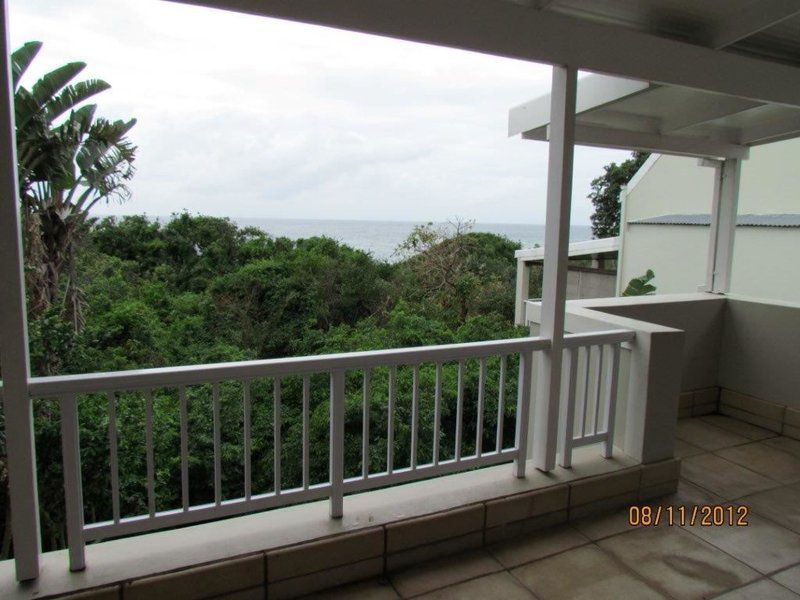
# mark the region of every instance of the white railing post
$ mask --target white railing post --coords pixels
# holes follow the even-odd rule
[[[568,361],[566,367],[568,382],[567,388],[561,400],[559,430],[558,451],[560,455],[559,465],[566,468],[571,467],[572,447],[574,432],[578,354],[578,348],[574,347],[567,350]]]
[[[515,445],[517,452],[514,462],[514,473],[516,477],[521,478],[525,477],[527,460],[529,417],[530,413],[533,357],[533,351],[526,351],[520,353],[516,423],[515,436]]]
[[[558,418],[562,372],[562,349],[563,345],[573,165],[577,69],[565,66],[553,66],[550,114],[547,198],[543,277],[542,312],[540,336],[550,340],[550,347],[541,353],[534,419],[533,446],[533,458],[535,467],[543,471],[553,470],[556,461]]]
[[[363,374],[362,389],[362,400],[363,404],[362,411],[362,478],[367,479],[369,475],[370,465],[370,433],[371,399],[371,369],[365,369]]]
[[[516,281],[515,314],[514,320],[516,325],[522,326],[526,326],[525,313],[525,303],[528,299],[528,295],[530,287],[530,279],[531,271],[530,266],[526,263],[523,257],[517,258]]]
[[[32,404],[28,394],[28,381],[30,376],[20,216],[13,96],[11,77],[7,1],[0,0],[0,66],[0,170],[0,289],[0,358],[2,362],[3,394],[11,522],[17,581],[35,579],[39,573],[39,559],[41,551],[39,513]]]
[[[616,343],[612,345],[612,359],[609,364],[606,383],[607,387],[606,393],[607,397],[607,404],[605,429],[607,437],[605,443],[604,456],[609,459],[613,453],[613,447],[615,427],[616,406],[619,376],[620,350],[620,344]]]
[[[330,464],[329,472],[331,489],[330,496],[330,518],[342,518],[343,512],[344,464],[344,431],[345,409],[345,372],[341,370],[331,371],[330,380]]]
[[[69,395],[61,399],[61,429],[65,499],[65,514],[70,567],[70,571],[79,571],[85,569],[85,544],[83,532],[84,525],[81,471],[79,430],[77,400],[76,395]]]

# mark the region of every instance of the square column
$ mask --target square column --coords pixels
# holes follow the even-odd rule
[[[0,0],[0,52],[2,56],[0,63],[0,181],[0,282],[0,360],[3,382],[3,407],[5,422],[12,532],[16,571],[18,581],[34,579],[38,576],[41,548],[32,405],[27,388],[30,375],[26,309],[20,217],[13,96],[11,78],[7,2]]]
[[[701,160],[700,165],[714,167],[716,172],[709,238],[709,245],[705,291],[722,294],[730,291],[734,242],[738,210],[738,204],[742,159],[736,158],[727,158],[723,161]]]
[[[552,80],[550,124],[548,128],[549,148],[545,241],[544,251],[542,306],[540,336],[551,340],[551,347],[546,351],[540,352],[533,424],[533,459],[535,467],[543,471],[552,470],[555,466],[560,399],[567,276],[574,147],[577,69],[571,67],[553,66]]]

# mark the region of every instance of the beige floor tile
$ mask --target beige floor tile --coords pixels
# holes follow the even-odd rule
[[[490,553],[506,568],[511,568],[549,556],[553,554],[588,543],[589,539],[571,526],[566,525],[539,531],[514,539],[499,543],[489,548]]]
[[[676,598],[685,599],[705,597],[740,586],[757,578],[759,573],[688,532],[676,527],[647,528],[599,541],[599,546],[616,557],[647,580],[657,585]]]
[[[724,502],[723,498],[685,480],[680,478],[678,485],[677,492],[648,503],[652,505],[671,506],[690,506],[702,504],[718,504]]]
[[[502,565],[484,550],[477,550],[428,562],[405,569],[389,576],[394,587],[402,597],[414,596],[502,570]]]
[[[521,583],[507,572],[502,572],[489,575],[458,584],[417,597],[420,600],[485,600],[492,599],[515,600],[527,600],[535,598]]]
[[[716,451],[717,455],[784,484],[794,483],[800,481],[800,458],[778,449],[763,442],[757,442]]]
[[[755,441],[776,437],[778,434],[770,430],[759,427],[724,415],[714,414],[701,417],[702,421]]]
[[[706,450],[715,450],[749,442],[749,438],[720,428],[710,424],[699,418],[687,419],[678,421],[676,436],[679,439]]]
[[[308,599],[312,598],[322,600],[395,600],[401,598],[388,582],[379,580],[371,580],[343,586],[304,597]]]
[[[773,579],[789,589],[799,594],[800,594],[800,565],[796,566],[785,570],[772,576]]]
[[[264,600],[265,596],[265,590],[263,586],[219,596],[215,596],[212,600]]]
[[[771,488],[776,487],[778,483],[753,471],[740,466],[713,454],[703,454],[682,460],[681,477],[727,500],[731,500]]]
[[[764,443],[768,445],[790,453],[797,457],[800,457],[800,440],[796,440],[785,436],[775,437],[764,441]]]
[[[683,458],[703,453],[707,451],[681,439],[675,439],[675,445],[674,456],[677,458]]]
[[[591,540],[594,541],[621,533],[634,530],[636,528],[629,525],[629,507],[627,507],[616,511],[600,515],[595,515],[576,520],[570,523],[575,528]]]
[[[738,503],[748,505],[753,512],[766,517],[800,534],[800,483],[758,493],[738,499]]]
[[[594,545],[586,545],[515,569],[511,573],[534,593],[535,597],[545,600],[597,600],[627,598],[645,599],[654,598],[665,598],[663,594],[647,584]]]
[[[462,553],[483,546],[484,536],[482,532],[475,532],[465,536],[461,536],[409,549],[395,553],[387,554],[385,564],[387,572],[395,572],[411,566],[444,557]]]
[[[702,526],[698,524],[686,527],[687,530],[761,572],[766,574],[800,562],[800,535],[754,514],[749,514],[747,526]]]
[[[796,600],[800,597],[784,587],[768,579],[763,579],[758,581],[716,597],[716,600]]]

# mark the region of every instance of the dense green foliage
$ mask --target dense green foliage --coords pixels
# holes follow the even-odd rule
[[[644,275],[631,279],[626,288],[623,292],[621,296],[633,296],[652,295],[656,292],[656,287],[650,283],[656,276],[652,270],[648,269]]]
[[[634,152],[631,158],[619,164],[613,162],[605,166],[603,175],[596,178],[591,182],[591,190],[589,197],[595,209],[591,217],[593,238],[601,238],[619,236],[621,208],[620,192],[623,186],[627,184],[648,158],[650,154],[642,152]]]
[[[86,231],[86,247],[77,260],[87,307],[84,327],[77,331],[53,308],[30,322],[32,365],[35,374],[92,372],[449,343],[511,337],[525,334],[512,323],[516,244],[495,235],[472,233],[462,225],[445,231],[428,226],[417,228],[401,250],[403,258],[395,263],[378,261],[365,253],[321,237],[299,240],[271,237],[256,229],[240,229],[228,220],[182,214],[163,224],[140,217],[101,220]],[[86,518],[91,521],[111,518],[107,397],[81,397],[80,418]],[[36,401],[36,427],[44,542],[46,549],[64,546],[59,417],[55,401]],[[122,515],[147,512],[143,393],[130,392],[117,396]],[[153,389],[157,510],[181,506],[178,389]],[[213,500],[213,419],[211,386],[188,386],[190,502],[194,504]],[[243,495],[243,382],[223,381],[220,385],[224,499]],[[273,401],[274,380],[255,380],[250,383],[253,406],[253,494],[274,489]],[[281,379],[282,488],[302,484],[302,380],[298,376]],[[312,376],[310,409],[311,482],[327,481],[329,412],[327,375]],[[375,473],[386,468],[388,369],[374,369],[371,375],[370,469]],[[346,476],[361,472],[362,372],[354,371],[347,376]],[[395,426],[395,468],[410,464],[412,367],[398,368]],[[423,365],[420,370],[420,405],[419,462],[431,461],[435,366]],[[453,457],[458,365],[444,364],[442,389],[441,458]],[[474,451],[479,364],[466,361],[463,453]],[[499,359],[488,360],[484,446],[496,444]],[[508,357],[504,433],[505,444],[513,443],[517,362]]]

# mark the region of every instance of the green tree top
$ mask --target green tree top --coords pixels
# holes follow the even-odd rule
[[[632,157],[620,164],[612,163],[604,167],[604,174],[591,181],[592,192],[588,195],[595,209],[591,217],[593,238],[600,238],[613,237],[619,235],[621,206],[620,197],[621,188],[627,184],[650,155],[643,152],[634,152]]]
[[[75,257],[89,212],[97,203],[114,199],[127,200],[130,195],[127,183],[133,177],[136,148],[127,137],[136,120],[111,120],[95,116],[97,105],[85,101],[111,87],[103,80],[73,81],[87,66],[82,62],[67,63],[45,74],[29,87],[23,85],[24,76],[42,47],[42,43],[34,41],[23,45],[11,55],[18,158],[19,187],[25,243],[26,283],[31,317],[40,316],[54,306],[62,306],[62,317],[78,329],[83,325],[83,293],[76,284]]]

